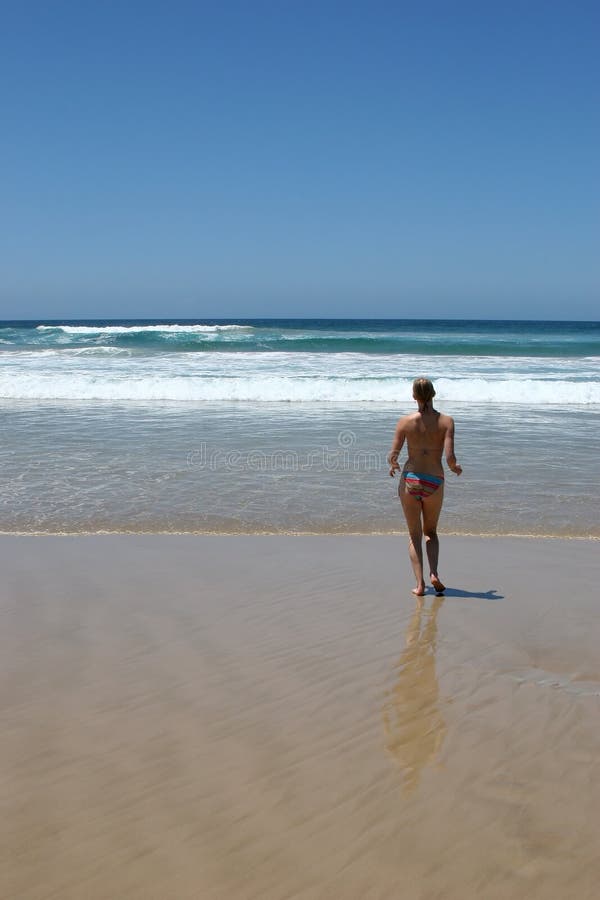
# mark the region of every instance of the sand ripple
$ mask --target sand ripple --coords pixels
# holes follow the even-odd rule
[[[448,539],[443,543],[444,576],[454,589],[444,601],[410,595],[404,541],[385,537],[256,538],[109,536],[49,538],[10,537],[0,540],[4,590],[0,604],[3,677],[0,693],[3,726],[0,896],[22,900],[252,900],[426,900],[594,899],[600,871],[597,850],[600,805],[597,644],[600,633],[590,585],[597,579],[595,546],[581,542]],[[533,568],[539,574],[534,591],[523,576]]]

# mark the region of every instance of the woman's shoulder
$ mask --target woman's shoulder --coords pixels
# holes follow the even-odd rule
[[[419,414],[414,412],[410,412],[402,416],[398,420],[398,425],[404,425],[416,420]]]
[[[446,429],[454,427],[454,420],[452,416],[446,414],[440,413],[438,422],[440,427]]]
[[[409,427],[415,423],[420,419],[420,414],[417,412],[410,412],[402,417],[399,421],[404,427]]]

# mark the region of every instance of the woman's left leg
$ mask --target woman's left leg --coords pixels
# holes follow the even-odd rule
[[[399,494],[409,533],[409,554],[417,585],[413,591],[417,596],[423,596],[425,592],[425,584],[423,572],[422,531],[421,519],[422,503],[406,490],[406,481],[402,479],[399,490]]]

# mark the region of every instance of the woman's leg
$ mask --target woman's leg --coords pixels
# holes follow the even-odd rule
[[[425,592],[425,585],[423,571],[422,535],[421,516],[422,506],[421,501],[412,496],[406,489],[406,483],[402,478],[399,493],[409,533],[409,554],[417,585],[413,591],[418,596],[423,596]]]
[[[439,543],[437,532],[437,526],[443,502],[443,497],[444,485],[442,484],[435,492],[423,501],[423,531],[425,536],[427,557],[429,564],[432,583],[437,590],[438,584],[443,590],[443,586],[438,577]]]

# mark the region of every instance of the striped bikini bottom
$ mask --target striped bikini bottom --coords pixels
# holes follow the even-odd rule
[[[421,501],[432,495],[444,482],[444,477],[427,474],[406,471],[403,476],[406,484],[406,491],[412,496]]]

